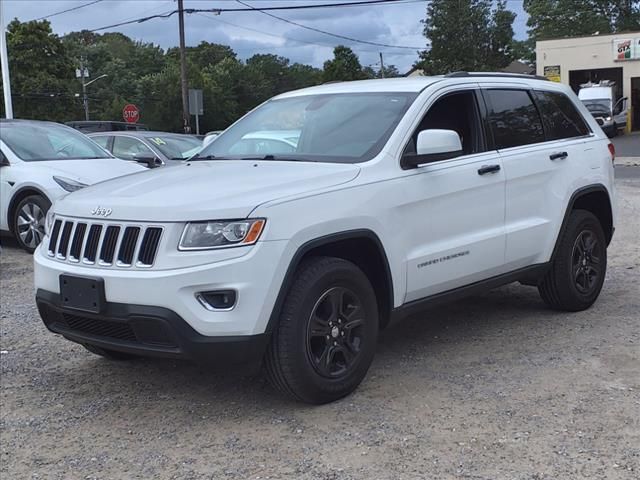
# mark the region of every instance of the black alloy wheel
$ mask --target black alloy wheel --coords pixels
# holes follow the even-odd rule
[[[598,284],[599,276],[602,274],[600,266],[601,264],[602,248],[595,233],[589,230],[584,230],[578,236],[574,244],[572,256],[572,270],[576,288],[581,294],[586,295],[591,294]]]
[[[308,321],[307,338],[307,352],[310,361],[316,371],[321,375],[328,378],[338,378],[347,374],[352,366],[357,362],[362,350],[364,338],[364,311],[361,301],[355,293],[345,287],[333,287],[324,293],[316,303]]]

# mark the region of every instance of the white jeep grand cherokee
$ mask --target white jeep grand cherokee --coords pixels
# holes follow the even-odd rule
[[[516,281],[539,288],[542,299],[553,308],[570,311],[585,310],[597,299],[605,277],[607,248],[614,231],[613,148],[589,112],[566,86],[526,76],[458,73],[440,77],[409,78],[329,84],[280,95],[258,107],[228,129],[196,157],[176,168],[155,170],[85,188],[56,202],[47,220],[48,233],[34,258],[38,308],[47,327],[97,354],[116,359],[139,355],[190,359],[225,368],[263,365],[276,388],[302,401],[322,404],[347,395],[362,381],[372,361],[379,329],[395,318],[439,302]]]

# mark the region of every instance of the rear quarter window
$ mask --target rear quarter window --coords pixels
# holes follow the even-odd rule
[[[526,90],[506,89],[492,89],[483,91],[488,103],[488,118],[497,149],[502,149],[519,146],[542,142],[545,140],[542,120],[532,99]]]
[[[570,138],[588,135],[590,131],[585,121],[571,100],[564,94],[559,92],[539,91],[534,91],[533,94],[542,116],[545,124],[546,136],[547,140],[554,140]]]

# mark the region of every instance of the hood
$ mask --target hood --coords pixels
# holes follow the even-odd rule
[[[38,162],[29,162],[29,165],[45,166],[50,171],[52,175],[67,177],[85,184],[90,185],[117,177],[146,170],[144,166],[135,162],[121,160],[114,158],[109,158],[105,159],[69,160],[57,160]]]
[[[232,161],[197,161],[185,163],[173,168],[159,168],[105,182],[74,192],[56,203],[56,214],[89,218],[92,210],[99,206],[112,211],[108,220],[123,220],[161,222],[246,218],[254,208],[263,203],[294,195],[315,191],[348,182],[356,178],[360,170],[357,165],[302,162],[236,160]]]

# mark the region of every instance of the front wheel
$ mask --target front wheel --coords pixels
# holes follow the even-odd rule
[[[19,246],[28,252],[32,254],[45,236],[45,225],[46,215],[52,204],[47,199],[39,195],[31,195],[21,200],[16,207],[13,222],[13,231]]]
[[[560,237],[557,250],[551,268],[539,286],[539,292],[543,300],[552,308],[568,311],[579,311],[587,309],[595,302],[601,291],[606,273],[607,259],[606,239],[601,225],[598,219],[590,212],[582,210],[576,210],[571,213],[566,226]]]
[[[291,397],[308,403],[319,404],[331,402],[349,394],[359,385],[365,376],[374,356],[378,331],[378,312],[375,294],[367,276],[354,264],[345,260],[331,257],[316,257],[305,262],[299,269],[285,301],[265,359],[266,372],[270,381],[277,389]]]

